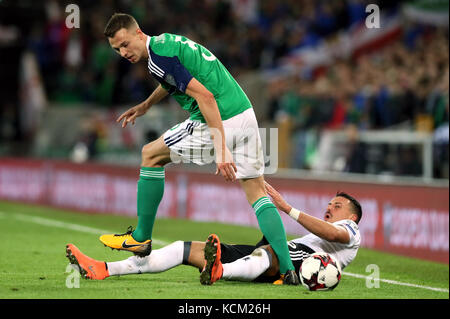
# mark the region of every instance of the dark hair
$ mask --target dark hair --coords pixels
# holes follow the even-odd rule
[[[362,208],[360,204],[355,198],[348,194],[344,192],[339,191],[336,193],[336,197],[343,197],[347,199],[351,202],[352,209],[354,214],[356,214],[358,217],[356,221],[357,225],[358,224],[362,217]]]
[[[138,25],[135,19],[130,15],[123,13],[114,13],[108,22],[104,30],[104,35],[110,38],[114,37],[117,31],[118,31],[123,28],[127,29],[131,27],[131,26],[135,26],[138,27]]]

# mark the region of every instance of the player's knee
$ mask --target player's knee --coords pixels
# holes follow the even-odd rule
[[[158,152],[158,148],[156,146],[156,142],[152,142],[143,146],[141,153],[143,166],[150,167],[154,166],[157,162],[158,156],[159,156]]]
[[[141,154],[142,160],[141,166],[148,167],[161,167],[166,164],[171,162],[170,151],[161,138],[142,146]]]
[[[254,250],[251,254],[252,256],[256,256],[260,257],[264,255],[263,254],[264,252],[262,248],[258,248]]]
[[[272,253],[272,251],[269,246],[261,246],[253,251],[251,254],[252,256],[263,257],[267,258],[269,266],[268,267],[264,273],[265,276],[273,276],[277,274],[278,272],[278,264],[276,258]]]
[[[152,142],[143,146],[141,150],[141,154],[143,159],[153,158],[155,152],[154,151],[154,146],[153,148],[154,143]]]
[[[269,265],[272,265],[273,261],[273,258],[270,251],[266,248],[264,247],[260,247],[256,249],[250,254],[253,256],[264,258],[267,258],[269,262]]]

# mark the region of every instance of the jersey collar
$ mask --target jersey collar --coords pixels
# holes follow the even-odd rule
[[[149,57],[150,57],[150,53],[149,46],[151,37],[147,35],[146,44],[146,48],[148,52]]]

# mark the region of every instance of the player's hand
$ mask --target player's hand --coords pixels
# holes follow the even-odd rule
[[[267,192],[272,199],[275,206],[280,210],[288,214],[290,212],[292,208],[284,199],[279,192],[274,189],[270,184],[265,181],[264,184],[265,184],[265,188]]]
[[[226,181],[235,181],[236,177],[235,173],[237,172],[237,168],[233,160],[232,155],[228,148],[225,145],[225,156],[226,157],[222,158],[219,153],[216,158],[216,166],[217,166],[216,170],[215,175],[218,175],[219,173],[224,177]]]
[[[116,121],[116,122],[120,123],[123,119],[122,128],[126,127],[128,123],[130,123],[134,125],[135,123],[136,118],[143,115],[147,112],[148,108],[147,108],[145,103],[141,103],[131,108],[125,112],[121,115],[119,117]]]

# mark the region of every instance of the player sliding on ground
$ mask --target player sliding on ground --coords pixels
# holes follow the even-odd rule
[[[182,36],[166,33],[156,36],[145,35],[133,17],[126,14],[114,14],[109,21],[104,32],[112,48],[132,64],[147,58],[149,72],[160,84],[146,100],[123,113],[117,120],[125,128],[129,123],[134,124],[137,118],[143,115],[155,104],[168,95],[172,95],[182,108],[190,112],[190,118],[170,129],[159,138],[143,147],[140,174],[137,189],[137,209],[138,223],[135,231],[131,229],[123,234],[110,234],[99,237],[102,243],[111,248],[130,251],[140,256],[150,255],[153,228],[159,204],[163,196],[165,180],[164,165],[180,159],[190,161],[199,165],[207,164],[215,161],[217,167],[216,174],[220,174],[228,181],[238,180],[255,212],[260,229],[279,258],[281,275],[285,283],[297,285],[299,281],[289,256],[284,227],[275,207],[268,198],[264,186],[264,159],[257,121],[251,103],[239,85],[219,60],[206,48]],[[215,155],[211,159],[211,151]]]
[[[208,237],[206,243],[195,241],[189,242],[177,241],[160,249],[154,250],[150,256],[142,257],[134,256],[122,261],[110,262],[97,261],[83,254],[73,243],[66,246],[66,253],[71,263],[79,266],[82,276],[89,279],[101,280],[111,276],[131,274],[152,273],[163,272],[181,264],[194,266],[202,270],[200,277],[200,282],[205,285],[209,285],[220,279],[248,281],[254,280],[279,284],[283,283],[279,278],[280,268],[278,259],[271,246],[264,237],[257,245],[230,245],[221,243],[217,235],[213,234]],[[288,242],[291,260],[295,266],[297,274],[302,262],[309,254],[316,252],[325,252],[331,255],[340,265],[343,270],[356,256],[361,241],[359,230],[357,225],[362,217],[362,210],[358,201],[348,194],[339,191],[328,204],[324,216],[324,220],[319,219],[291,207],[276,190],[266,183],[266,187],[276,206],[282,211],[288,214],[311,233],[305,236]]]

